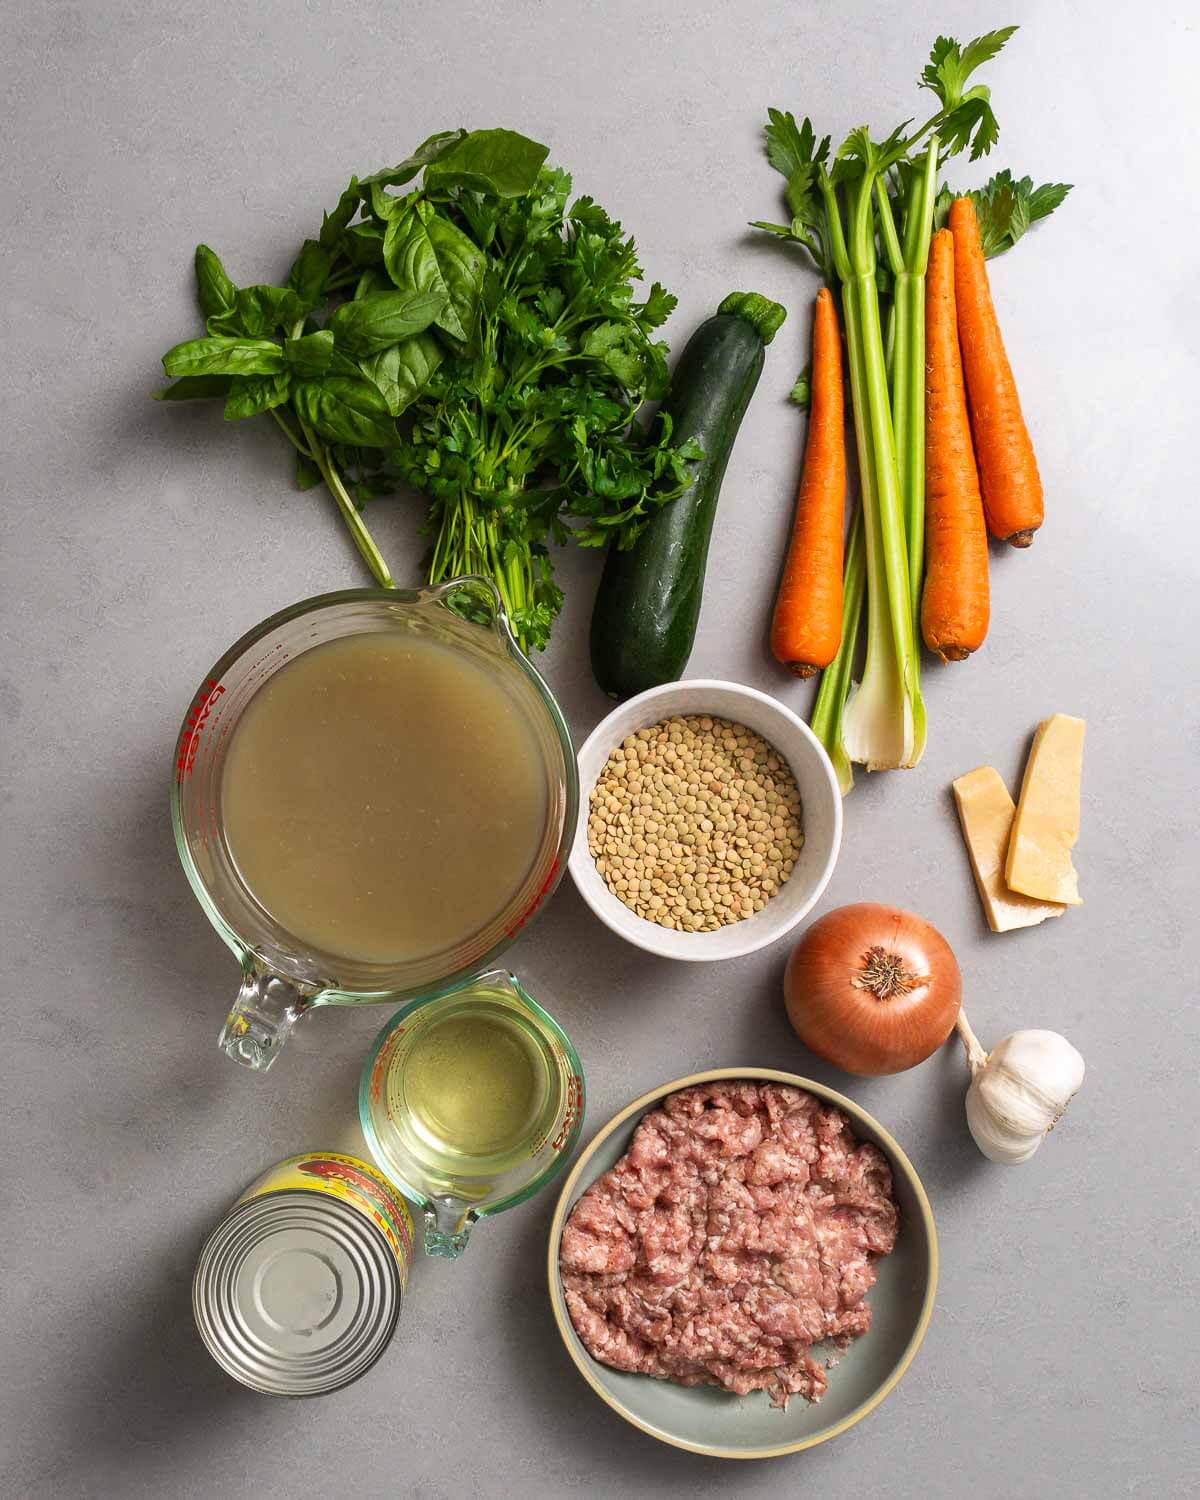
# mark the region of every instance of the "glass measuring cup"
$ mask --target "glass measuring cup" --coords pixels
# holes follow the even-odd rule
[[[398,1012],[380,1032],[365,1063],[358,1092],[361,1127],[376,1164],[424,1214],[426,1254],[454,1258],[463,1252],[473,1223],[524,1201],[551,1180],[569,1160],[582,1128],[585,1101],[582,1065],[568,1037],[509,971],[494,970],[464,984],[416,1000]]]
[[[171,800],[173,826],[181,862],[202,908],[242,965],[242,985],[220,1035],[219,1045],[231,1058],[258,1071],[268,1068],[298,1017],[315,1006],[400,1001],[480,972],[508,945],[559,883],[579,812],[576,760],[564,718],[544,681],[517,647],[494,587],[485,579],[466,577],[433,588],[413,590],[358,589],[332,593],[305,600],[270,617],[241,638],[213,667],[194,697],[177,740]],[[329,640],[361,633],[399,629],[422,635],[474,658],[502,688],[529,728],[545,778],[545,820],[530,869],[504,908],[482,928],[451,947],[405,962],[371,963],[319,950],[286,930],[257,900],[240,875],[225,833],[222,812],[222,775],[233,731],[253,695],[276,671],[302,653]]]

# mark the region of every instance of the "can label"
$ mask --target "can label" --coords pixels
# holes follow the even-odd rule
[[[414,1230],[410,1212],[403,1198],[374,1167],[359,1159],[332,1153],[307,1153],[290,1158],[271,1168],[251,1185],[238,1200],[238,1204],[274,1192],[298,1190],[328,1194],[364,1213],[384,1235],[398,1266],[402,1288],[406,1287],[413,1252]]]

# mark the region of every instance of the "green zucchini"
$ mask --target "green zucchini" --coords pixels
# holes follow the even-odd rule
[[[689,489],[654,514],[632,549],[609,548],[594,606],[590,638],[591,663],[597,683],[611,696],[623,698],[681,677],[691,654],[699,617],[708,550],[722,480],[740,423],[760,376],[766,347],[785,318],[785,309],[756,293],[736,292],[725,298],[716,314],[703,323],[688,342],[678,362],[665,407],[673,421],[673,441],[697,440],[702,450]]]

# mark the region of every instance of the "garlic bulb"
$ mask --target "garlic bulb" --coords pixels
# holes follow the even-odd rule
[[[981,1152],[993,1162],[1012,1165],[1030,1160],[1084,1081],[1084,1062],[1078,1051],[1061,1035],[1047,1030],[1022,1030],[1009,1035],[988,1054],[983,1049],[961,1010],[957,1022],[973,1077],[966,1096],[966,1114],[970,1131]]]

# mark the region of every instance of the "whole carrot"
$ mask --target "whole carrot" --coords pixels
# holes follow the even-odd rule
[[[956,313],[955,285],[956,241],[946,228],[932,236],[926,281],[925,424],[926,476],[925,519],[925,576],[920,623],[925,644],[945,660],[962,660],[982,644],[989,624],[988,548],[983,508],[966,401]]]
[[[1021,411],[1016,386],[995,315],[973,201],[968,197],[954,200],[948,218],[955,246],[954,269],[959,338],[987,526],[994,536],[1017,547],[1027,547],[1043,520],[1043,490],[1032,445]]]
[[[844,511],[846,481],[841,346],[834,300],[827,287],[818,292],[814,314],[808,435],[792,533],[772,620],[771,647],[774,657],[802,678],[831,663],[837,653],[841,636]]]

